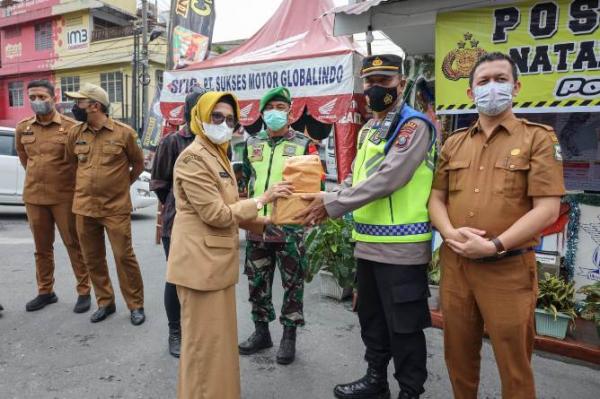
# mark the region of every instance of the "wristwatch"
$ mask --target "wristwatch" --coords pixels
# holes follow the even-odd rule
[[[264,205],[264,203],[258,199],[254,198],[253,198],[256,204],[257,211],[258,209],[259,211],[263,209]]]
[[[492,243],[495,245],[497,253],[496,251],[496,255],[498,256],[502,256],[505,255],[507,251],[506,249],[500,240],[496,237],[491,239]]]

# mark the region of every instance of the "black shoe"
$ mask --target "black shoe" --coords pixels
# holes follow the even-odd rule
[[[131,311],[131,317],[130,315],[131,322],[134,326],[138,326],[144,323],[145,319],[144,307],[141,308],[135,309]]]
[[[250,355],[264,349],[271,348],[273,345],[270,334],[267,322],[255,322],[255,330],[253,334],[245,341],[239,344],[239,353],[242,355]]]
[[[421,395],[416,395],[408,392],[404,390],[402,390],[399,394],[398,399],[419,399],[419,396]]]
[[[169,335],[168,340],[169,352],[173,357],[180,358],[181,338],[181,330],[179,326],[174,328],[169,328]]]
[[[75,306],[73,311],[76,313],[82,313],[86,312],[90,309],[91,305],[91,295],[87,294],[89,295],[79,295]]]
[[[99,322],[104,320],[111,314],[115,313],[116,309],[116,308],[115,304],[112,304],[105,307],[99,307],[96,312],[93,313],[90,319],[92,323],[94,323]]]
[[[389,399],[391,395],[388,384],[386,370],[379,371],[371,367],[369,367],[365,376],[356,381],[346,384],[341,384],[334,387],[334,396],[339,399]]]
[[[54,292],[49,294],[41,294],[26,304],[26,311],[36,311],[42,309],[47,305],[55,303],[58,301],[58,297],[57,297]]]
[[[296,327],[284,326],[284,330],[279,349],[277,353],[276,359],[277,363],[284,365],[289,364],[293,362],[295,358],[296,347]]]

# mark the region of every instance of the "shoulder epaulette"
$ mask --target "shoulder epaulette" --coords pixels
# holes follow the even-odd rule
[[[35,116],[31,116],[23,119],[18,122],[17,125],[18,126],[25,123],[33,121],[35,118]]]
[[[68,122],[73,123],[73,125],[80,123],[80,122],[64,114],[60,114],[62,119]]]
[[[465,127],[456,130],[450,133],[450,136],[461,133],[466,132],[471,128],[469,127]]]
[[[554,132],[554,128],[548,125],[543,124],[535,122],[532,122],[526,119],[522,119],[522,120],[525,124],[535,126],[540,127],[548,131],[553,132]]]
[[[187,154],[182,158],[182,162],[185,164],[193,160],[201,160],[201,158],[199,155],[195,154]]]
[[[256,144],[264,140],[259,137],[257,133],[255,136],[250,136],[246,141],[247,145],[251,145]]]
[[[130,126],[120,121],[113,119],[113,122],[118,125],[124,127],[132,128]]]
[[[298,131],[296,131],[294,130],[295,137],[294,138],[299,140],[303,142],[303,143],[307,143],[310,142],[310,138],[308,137],[304,134]]]

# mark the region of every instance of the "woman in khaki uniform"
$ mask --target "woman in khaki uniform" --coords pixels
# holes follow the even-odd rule
[[[176,162],[174,170],[174,194],[176,202],[176,215],[173,228],[167,274],[167,281],[176,285],[181,307],[182,342],[177,398],[182,399],[240,399],[239,359],[238,355],[235,286],[239,277],[239,227],[261,232],[266,219],[258,217],[258,212],[263,206],[276,198],[289,196],[292,192],[291,185],[284,183],[273,187],[260,198],[240,201],[234,172],[227,156],[227,149],[240,111],[235,97],[230,93],[209,92],[204,94],[192,111],[191,130],[196,136],[194,142],[183,151]]]

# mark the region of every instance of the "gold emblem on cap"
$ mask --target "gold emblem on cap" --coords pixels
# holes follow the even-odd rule
[[[372,62],[372,66],[381,66],[383,63],[383,61],[378,57],[376,57]]]
[[[510,154],[514,156],[519,155],[521,151],[520,150],[519,148],[516,148],[511,150]]]

